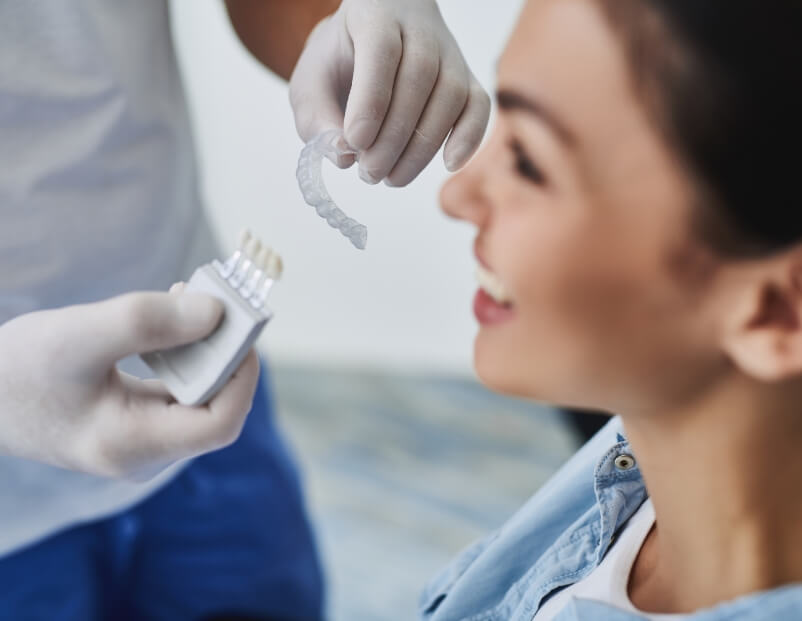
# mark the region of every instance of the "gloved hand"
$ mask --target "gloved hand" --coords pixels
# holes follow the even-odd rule
[[[311,33],[290,81],[290,98],[299,135],[306,142],[325,130],[343,129],[347,143],[359,153],[360,178],[372,184],[386,178],[388,185],[403,186],[412,181],[431,160],[448,136],[443,156],[447,167],[451,172],[463,166],[478,147],[486,129],[490,112],[490,100],[469,69],[434,0],[343,0],[338,10],[320,23]],[[353,156],[341,156],[336,164],[345,168],[354,162]]]
[[[0,452],[102,476],[148,478],[173,462],[221,447],[236,440],[249,410],[258,379],[258,358],[252,351],[228,383],[206,406],[193,408],[177,404],[158,380],[142,380],[118,371],[114,363],[128,355],[170,347],[200,339],[215,329],[224,309],[218,300],[205,295],[175,291],[171,293],[132,293],[97,303],[24,314],[0,326]]]

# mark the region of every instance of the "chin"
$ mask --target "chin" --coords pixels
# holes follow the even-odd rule
[[[509,361],[511,357],[505,354],[497,348],[491,348],[477,336],[474,346],[474,367],[477,377],[483,385],[495,392],[511,396],[540,400],[540,398],[532,394],[531,386],[521,375],[521,369]]]
[[[560,375],[555,375],[554,363],[541,358],[527,359],[527,355],[522,355],[521,348],[504,347],[494,335],[479,333],[474,343],[474,370],[481,383],[492,391],[509,396],[526,399],[550,406],[563,407],[579,406],[584,400],[578,398],[573,389],[574,381],[565,386]],[[582,407],[588,407],[586,403],[582,403]]]

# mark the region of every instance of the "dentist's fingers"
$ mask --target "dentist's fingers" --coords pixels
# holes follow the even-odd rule
[[[359,155],[360,177],[374,184],[392,174],[389,184],[403,185],[414,179],[445,141],[447,166],[453,169],[463,164],[478,147],[489,117],[489,100],[468,70],[458,45],[445,23],[435,0],[343,0],[336,13],[322,22],[311,34],[291,79],[290,94],[298,131],[305,143],[326,130],[334,130],[342,121],[345,140]]]
[[[403,43],[400,27],[391,14],[383,7],[374,4],[360,11],[350,11],[347,16],[346,27],[354,46],[353,78],[344,117],[344,129],[346,141],[359,152],[371,147],[378,135],[390,106],[393,95],[395,80],[402,57]]]
[[[204,406],[191,407],[177,403],[155,383],[149,382],[142,387],[140,395],[144,397],[138,414],[140,435],[137,443],[143,446],[160,446],[164,448],[164,457],[173,460],[186,458],[228,445],[237,439],[247,416],[251,409],[259,375],[259,361],[255,351],[251,350],[241,365],[217,395]]]
[[[466,164],[478,149],[480,145],[489,121],[491,110],[491,99],[475,78],[471,75],[468,100],[446,143],[444,151],[444,159],[446,167],[449,171],[454,172]]]
[[[259,364],[257,354],[252,350],[222,390],[205,406],[194,407],[181,405],[174,400],[158,381],[142,380],[120,374],[116,382],[120,390],[112,393],[107,402],[107,410],[87,430],[85,437],[87,464],[86,471],[105,476],[147,478],[142,475],[152,476],[171,463],[230,445],[238,438],[251,407],[259,376]]]
[[[394,167],[413,135],[437,81],[440,70],[440,51],[437,39],[428,32],[416,30],[403,31],[403,53],[396,77],[390,106],[375,142],[368,149],[361,152],[359,156],[360,178],[369,183],[377,183],[386,177]]]
[[[296,128],[300,137],[306,142],[311,140],[318,135],[333,129],[341,130],[343,123],[343,115],[339,106],[335,99],[336,92],[334,88],[320,88],[319,83],[305,92],[300,92],[304,87],[305,81],[298,81],[294,83],[295,92],[291,104],[295,111]],[[346,169],[353,165],[356,159],[353,154],[339,154],[335,156],[327,153],[326,157],[339,168]]]
[[[461,57],[456,57],[447,62],[448,70],[441,70],[436,84],[412,137],[403,153],[386,179],[388,185],[399,187],[409,184],[432,160],[461,115],[467,103],[469,94],[469,72]]]
[[[187,424],[199,429],[201,448],[205,437],[211,442],[224,441],[231,436],[225,431],[237,431],[239,422],[244,422],[244,416],[250,411],[259,375],[259,358],[255,350],[251,350],[223,388],[207,404],[192,407],[179,404],[166,388],[161,380],[153,379],[143,380],[124,373],[119,374],[120,385],[128,392],[128,400],[145,399],[146,405],[154,424],[162,424],[162,417],[168,415],[166,411],[159,414],[158,407],[169,408],[170,415],[183,416],[191,411],[194,418],[183,419]],[[201,421],[208,423],[208,436],[204,436],[204,431],[197,425]],[[191,442],[192,432],[185,436]],[[212,412],[212,416],[206,415],[207,410]],[[227,426],[227,420],[233,427]],[[179,427],[184,423],[178,422]]]
[[[180,454],[175,458],[186,458],[224,447],[234,442],[239,436],[247,416],[251,409],[259,377],[259,361],[255,351],[251,350],[243,362],[224,387],[205,406],[191,407],[172,402],[166,411],[157,404],[149,412],[152,421],[151,430],[154,436],[145,440],[154,443],[159,437],[167,446],[174,446]]]
[[[218,434],[215,427],[211,428],[213,432],[211,439],[214,443],[222,441],[218,446],[224,446],[233,442],[238,438],[248,414],[252,408],[254,395],[258,384],[260,364],[256,351],[252,349],[221,391],[216,394],[205,407],[219,422],[219,428],[223,434]]]
[[[307,142],[323,132],[342,129],[344,121],[342,94],[347,93],[350,88],[351,74],[345,75],[337,69],[340,65],[320,62],[317,45],[305,49],[301,55],[290,80],[289,97],[294,116],[297,132],[303,141]],[[333,19],[342,19],[341,15],[334,15],[323,20],[310,35],[310,39],[317,37],[324,39],[319,43],[333,50],[349,46],[350,42],[337,41],[338,30],[329,28],[328,22]],[[328,158],[340,168],[348,168],[355,162],[354,155],[347,154]],[[353,56],[353,49],[342,51],[345,56]]]
[[[72,313],[76,315],[75,325],[70,328],[71,341],[75,342],[82,359],[77,363],[104,371],[119,360],[131,354],[155,351],[199,340],[213,331],[223,316],[224,308],[220,300],[206,294],[188,293],[139,292],[127,294],[94,304],[74,307]]]
[[[118,371],[119,384],[128,395],[135,400],[142,397],[155,397],[159,398],[166,404],[170,404],[176,402],[162,381],[154,378],[142,379],[135,376]]]

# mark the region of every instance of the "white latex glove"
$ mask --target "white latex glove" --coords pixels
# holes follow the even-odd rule
[[[151,351],[194,341],[210,333],[221,319],[223,305],[211,296],[176,292],[170,293],[132,293],[98,303],[24,314],[0,326],[0,452],[97,475],[140,479],[151,477],[170,463],[227,445],[237,439],[252,402],[258,376],[258,358],[252,351],[226,386],[206,406],[193,408],[177,404],[158,380],[141,380],[117,371],[114,363],[130,354]]]
[[[389,185],[402,186],[412,181],[431,160],[448,136],[444,152],[445,164],[451,172],[463,166],[477,149],[486,129],[490,112],[490,100],[469,69],[434,0],[343,0],[337,12],[322,21],[311,33],[290,81],[290,98],[299,135],[306,142],[326,130],[343,128],[347,143],[359,153],[360,178],[372,184],[385,179]],[[343,156],[337,164],[345,168],[353,163],[353,156]]]

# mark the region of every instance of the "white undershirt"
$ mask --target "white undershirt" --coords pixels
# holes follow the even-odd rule
[[[633,564],[641,548],[655,521],[655,514],[651,500],[647,499],[631,518],[619,534],[618,538],[598,567],[585,578],[561,591],[546,602],[533,617],[533,621],[552,621],[572,599],[593,600],[614,606],[622,610],[640,615],[654,621],[672,621],[684,618],[682,614],[664,614],[648,613],[638,610],[631,602],[628,595],[628,583]]]

